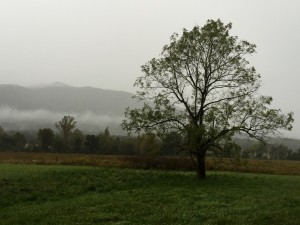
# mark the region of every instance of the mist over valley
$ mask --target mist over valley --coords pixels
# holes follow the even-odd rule
[[[92,87],[74,87],[58,83],[41,87],[26,87],[15,85],[0,85],[0,124],[4,129],[11,130],[34,130],[45,127],[53,128],[55,122],[59,121],[64,115],[70,115],[75,117],[78,128],[87,131],[96,132],[102,131],[107,125],[113,134],[124,134],[120,126],[121,121],[124,117],[124,112],[126,107],[138,108],[141,104],[132,98],[133,94],[127,92],[121,91],[106,90]]]

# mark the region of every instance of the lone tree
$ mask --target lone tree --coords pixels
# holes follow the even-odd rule
[[[61,135],[65,146],[69,146],[68,145],[69,138],[76,127],[76,122],[74,117],[70,116],[64,116],[59,122],[55,123],[55,127],[57,128]]]
[[[246,57],[255,52],[255,45],[229,34],[232,24],[224,24],[219,20],[209,20],[202,28],[196,26],[190,31],[184,29],[181,37],[176,33],[171,36],[171,43],[163,47],[160,59],[154,58],[142,66],[143,75],[137,78],[135,85],[141,89],[135,96],[145,103],[141,109],[126,109],[122,127],[129,132],[138,132],[155,133],[161,136],[175,132],[181,135],[179,146],[182,150],[188,151],[197,166],[197,173],[199,178],[204,178],[206,174],[205,169],[205,155],[208,150],[221,150],[226,146],[234,145],[232,138],[235,134],[243,133],[264,143],[269,135],[276,133],[278,129],[292,130],[293,113],[282,114],[280,110],[269,108],[272,101],[271,97],[259,95],[258,90],[260,86],[260,76],[256,71],[254,67],[250,66]]]

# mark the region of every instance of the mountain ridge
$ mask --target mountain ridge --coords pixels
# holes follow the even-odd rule
[[[92,87],[53,86],[33,88],[15,85],[0,85],[0,106],[6,106],[15,108],[19,110],[23,110],[44,109],[57,111],[70,112],[74,111],[77,112],[90,111],[96,113],[111,113],[117,115],[121,115],[121,109],[125,110],[126,107],[138,105],[138,103],[131,98],[135,95],[128,92],[122,91],[117,91]]]
[[[84,87],[74,87],[67,85],[63,85],[52,85],[44,87],[26,87],[18,85],[8,84],[0,85],[0,126],[6,126],[6,128],[13,124],[14,129],[17,129],[19,123],[22,128],[31,126],[36,128],[37,121],[44,125],[47,120],[49,125],[62,118],[59,118],[65,114],[76,115],[79,119],[78,124],[85,124],[86,129],[90,126],[98,127],[95,124],[99,123],[99,127],[112,126],[120,133],[121,129],[119,125],[121,120],[124,116],[124,112],[127,107],[133,108],[137,108],[142,105],[131,97],[135,96],[131,93],[123,91],[117,91],[86,86]],[[37,120],[32,116],[29,114],[36,115]],[[41,114],[44,114],[44,123]]]

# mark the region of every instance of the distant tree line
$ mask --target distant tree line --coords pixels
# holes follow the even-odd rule
[[[137,136],[119,136],[111,135],[108,126],[104,131],[97,134],[85,134],[77,128],[75,118],[70,116],[65,116],[55,124],[56,131],[50,128],[45,128],[39,129],[36,133],[24,132],[6,132],[0,126],[0,151],[17,151],[40,152],[50,152],[73,153],[91,154],[128,155],[175,155],[177,150],[175,141],[176,137],[167,137],[164,140],[160,139],[154,135],[148,135],[144,134]]]
[[[96,134],[85,134],[77,128],[75,118],[71,116],[65,116],[55,124],[56,131],[50,128],[43,128],[34,133],[26,132],[7,132],[0,126],[0,151],[54,152],[69,153],[92,154],[121,155],[150,155],[154,156],[163,155],[172,155],[183,154],[178,147],[180,140],[180,136],[175,133],[168,134],[162,138],[152,134],[141,134],[137,136],[121,136],[111,135],[108,127],[103,131]],[[217,150],[208,152],[208,156],[230,158],[252,158],[261,159],[284,160],[300,160],[300,147],[297,151],[293,151],[283,144],[270,146],[266,146],[260,142],[255,142],[249,146],[243,149],[235,143],[231,142],[226,145],[222,151]]]

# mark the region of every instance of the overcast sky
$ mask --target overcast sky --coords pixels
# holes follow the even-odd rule
[[[92,86],[102,88],[134,92],[133,84],[137,76],[141,75],[140,66],[152,58],[158,56],[164,44],[168,44],[171,34],[175,32],[180,34],[183,28],[191,29],[195,25],[201,26],[209,19],[221,19],[224,23],[233,22],[232,34],[257,45],[257,53],[251,57],[251,62],[262,76],[262,85],[261,94],[274,96],[274,106],[282,108],[284,112],[294,111],[296,120],[300,120],[300,96],[299,92],[300,74],[300,0],[281,1],[275,0],[180,0],[47,0],[0,0],[0,84],[8,84],[32,85],[61,82],[74,86]],[[300,138],[300,122],[296,121],[294,132],[288,136]]]

